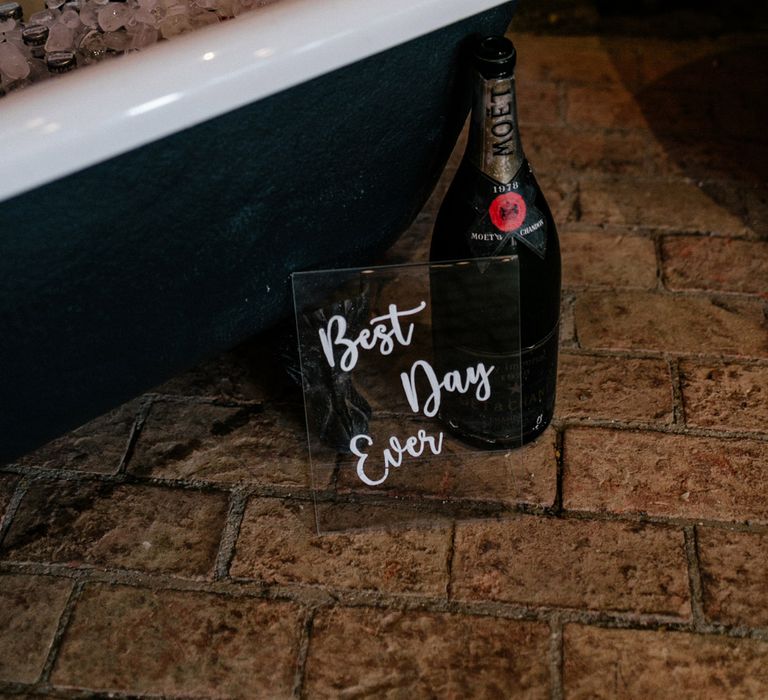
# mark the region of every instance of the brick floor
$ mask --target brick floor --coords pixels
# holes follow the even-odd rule
[[[768,696],[768,221],[768,136],[764,128],[765,38],[757,34],[674,41],[663,38],[517,34],[520,113],[524,144],[559,225],[562,240],[564,296],[556,421],[543,437],[518,456],[451,454],[451,464],[414,479],[394,480],[387,494],[403,500],[334,510],[341,526],[365,513],[368,529],[318,535],[311,496],[302,408],[260,338],[211,360],[11,464],[0,467],[0,697],[340,697],[759,698]],[[460,158],[464,135],[439,186],[412,226],[383,258],[385,262],[425,261],[435,214]],[[346,496],[354,493],[341,459],[321,484]],[[386,528],[415,512],[442,514],[432,525]],[[504,480],[488,513],[476,501],[499,474]],[[467,512],[441,512],[441,498],[456,496]]]

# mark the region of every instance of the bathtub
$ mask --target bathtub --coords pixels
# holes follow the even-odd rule
[[[273,324],[290,310],[289,276],[292,271],[369,263],[409,225],[434,186],[467,113],[468,98],[457,58],[468,34],[502,32],[511,19],[515,3],[492,0],[284,0],[241,17],[0,99],[0,461],[7,461],[154,386],[165,379]]]

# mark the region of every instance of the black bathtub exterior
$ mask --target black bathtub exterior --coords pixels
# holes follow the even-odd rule
[[[469,105],[458,70],[460,48],[470,34],[504,32],[512,16],[515,2],[509,3],[92,167],[0,204],[0,462],[5,462],[135,396],[184,369],[270,326],[290,312],[289,276],[292,271],[368,264],[412,222],[433,188],[463,123]]]

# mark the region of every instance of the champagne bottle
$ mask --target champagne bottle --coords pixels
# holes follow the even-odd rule
[[[534,440],[550,423],[555,406],[561,273],[559,244],[555,225],[546,200],[523,153],[517,120],[514,73],[516,53],[512,42],[502,36],[479,39],[473,50],[474,97],[467,150],[439,211],[433,233],[430,255],[431,262],[517,256],[519,268],[519,298],[502,265],[477,260],[463,272],[460,286],[448,276],[434,272],[431,277],[433,338],[436,370],[446,372],[481,362],[494,368],[492,396],[481,403],[466,395],[452,394],[444,398],[440,416],[450,430],[468,442],[489,446],[516,446]],[[483,294],[471,293],[472,300],[456,299],[457,289],[481,289]]]

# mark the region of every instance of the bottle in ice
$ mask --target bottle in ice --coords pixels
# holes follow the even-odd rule
[[[516,53],[512,42],[501,36],[478,39],[472,52],[474,93],[467,150],[439,211],[433,233],[430,256],[432,262],[483,258],[448,275],[435,265],[431,276],[433,338],[436,369],[442,373],[483,363],[486,368],[493,366],[491,396],[480,403],[472,394],[444,393],[440,417],[451,431],[468,442],[489,446],[516,446],[537,438],[551,421],[555,404],[561,276],[559,242],[550,209],[525,157],[518,128],[514,76]],[[518,263],[519,293],[504,262],[516,258]]]

